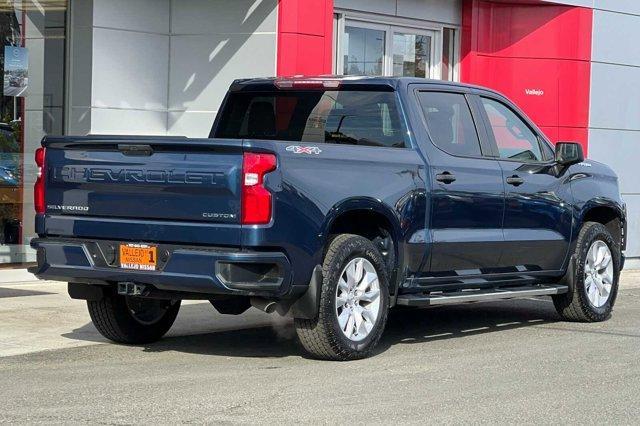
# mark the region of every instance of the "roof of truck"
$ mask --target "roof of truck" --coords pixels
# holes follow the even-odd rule
[[[436,86],[448,86],[479,90],[495,93],[498,93],[493,90],[485,87],[463,83],[432,79],[409,77],[393,77],[326,75],[298,75],[294,76],[242,79],[234,81],[231,87],[231,90],[253,89],[266,86],[273,88],[274,85],[280,87],[289,84],[304,87],[305,84],[325,84],[326,89],[348,86],[386,86],[390,88],[395,89],[401,86],[411,84],[428,84]]]

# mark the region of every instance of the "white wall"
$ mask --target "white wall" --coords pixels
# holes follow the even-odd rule
[[[277,0],[236,0],[232,2],[225,0],[173,0],[172,5],[170,60],[170,77],[168,99],[168,134],[207,137],[214,117],[230,83],[235,79],[240,78],[272,76],[276,74],[277,16]]]
[[[594,8],[591,81],[589,148],[589,157],[606,163],[616,170],[619,177],[622,195],[627,204],[629,219],[628,229],[629,233],[627,255],[634,258],[640,258],[640,175],[638,171],[638,160],[640,160],[640,102],[640,46],[634,41],[640,38],[640,3],[636,0],[594,0]],[[633,266],[640,266],[640,262],[636,261]]]
[[[166,135],[169,49],[169,0],[73,0],[71,4],[70,45],[70,100],[67,133],[72,134],[149,134]]]
[[[594,4],[594,8],[601,10],[606,10],[621,13],[626,13],[638,15],[640,14],[640,1],[636,0],[592,0]]]
[[[68,134],[125,134],[184,135],[194,137],[206,137],[223,96],[232,79],[275,75],[276,48],[277,0],[238,0],[233,2],[222,0],[71,0],[71,17],[70,73]]]

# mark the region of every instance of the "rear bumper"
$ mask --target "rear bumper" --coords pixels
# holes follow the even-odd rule
[[[118,250],[119,242],[102,240],[96,241],[69,239],[44,238],[32,240],[31,245],[37,252],[37,266],[30,268],[30,272],[42,279],[102,285],[108,285],[120,282],[130,282],[151,286],[159,290],[165,291],[202,294],[204,299],[208,295],[243,295],[281,298],[292,293],[292,268],[287,256],[281,252],[269,252],[243,251],[229,248],[197,247],[159,244],[158,249],[158,269],[154,271],[128,270],[119,267]]]

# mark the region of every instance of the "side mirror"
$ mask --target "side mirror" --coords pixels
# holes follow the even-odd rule
[[[584,161],[584,155],[582,147],[579,143],[575,142],[558,142],[555,147],[555,160],[559,165],[568,166],[575,164],[580,163]]]

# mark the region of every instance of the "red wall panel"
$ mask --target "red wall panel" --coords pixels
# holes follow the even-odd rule
[[[591,33],[591,10],[585,8],[551,5],[506,3],[495,3],[483,1],[479,5],[478,25],[490,31],[478,31],[478,52],[482,54],[490,54],[508,57],[520,57],[570,59],[589,61],[591,56],[591,43],[583,36]]]
[[[463,81],[493,88],[503,93],[519,105],[543,130],[551,140],[576,140],[582,143],[586,151],[588,134],[592,16],[591,9],[567,6],[464,0],[463,9],[461,76]]]
[[[304,74],[308,75],[327,74],[331,73],[332,69],[333,17],[333,0],[280,0],[278,7],[278,35],[277,58],[277,75],[282,76]]]

